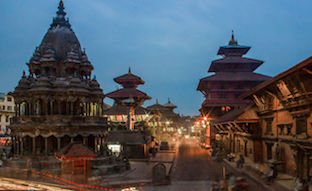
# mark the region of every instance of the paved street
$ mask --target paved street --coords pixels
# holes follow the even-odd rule
[[[209,151],[204,149],[200,148],[196,141],[190,140],[186,140],[181,142],[178,149],[177,156],[176,166],[173,172],[172,177],[172,181],[171,185],[167,186],[161,186],[155,187],[149,186],[143,187],[143,191],[160,191],[164,190],[179,191],[188,191],[192,190],[201,191],[209,191],[212,183],[221,179],[222,175],[222,170],[223,164],[215,162],[211,160],[209,155]],[[263,188],[250,180],[247,179],[250,187],[252,191],[263,191]],[[227,171],[232,172],[228,168]]]
[[[180,144],[178,151],[177,163],[176,168],[173,175],[173,181],[192,181],[213,180],[217,180],[221,178],[222,166],[210,160],[209,151],[204,149],[200,148],[196,142],[191,140],[189,141],[185,141]]]

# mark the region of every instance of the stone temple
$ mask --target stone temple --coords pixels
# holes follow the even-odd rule
[[[55,152],[72,142],[79,142],[83,143],[96,152],[100,149],[104,142],[104,138],[107,134],[106,123],[106,118],[102,117],[102,112],[105,104],[103,102],[104,94],[95,76],[91,79],[93,68],[86,54],[85,50],[82,50],[80,43],[70,25],[69,20],[65,18],[64,6],[61,0],[58,9],[57,14],[44,37],[41,43],[35,50],[30,60],[27,65],[29,69],[29,76],[24,72],[17,86],[12,94],[15,98],[16,110],[15,116],[12,120],[10,127],[12,130],[14,155],[20,158],[24,158],[28,156],[32,157],[36,156],[41,157],[54,156]]]

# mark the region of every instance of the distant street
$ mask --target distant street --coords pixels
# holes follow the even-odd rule
[[[177,165],[172,178],[173,181],[192,181],[211,180],[213,181],[221,178],[222,169],[221,165],[214,162],[214,161],[210,160],[209,151],[201,148],[199,146],[195,141],[191,140],[184,140],[180,145],[178,149]]]

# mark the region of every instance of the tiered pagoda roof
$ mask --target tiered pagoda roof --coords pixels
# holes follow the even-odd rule
[[[206,98],[202,105],[202,109],[204,108],[207,112],[211,111],[215,107],[219,107],[230,106],[228,107],[241,106],[247,104],[247,102],[240,99],[240,95],[250,90],[257,85],[269,79],[271,77],[260,74],[254,72],[264,61],[243,57],[250,49],[252,47],[239,45],[237,41],[234,38],[234,34],[232,34],[232,37],[227,46],[221,46],[218,51],[217,55],[223,56],[223,58],[212,61],[208,73],[216,73],[209,76],[201,79],[198,85],[197,90],[202,92]]]
[[[156,103],[147,107],[147,110],[151,111],[151,113],[157,114],[161,114],[161,119],[164,120],[175,118],[179,116],[178,114],[174,113],[173,109],[177,108],[177,106],[171,103],[170,99],[167,100],[169,101],[165,104],[159,104],[158,99],[156,99]]]
[[[112,107],[102,113],[105,115],[128,115],[129,111],[129,107],[124,106],[119,104],[114,104]],[[145,115],[149,113],[144,107],[138,106],[136,108],[135,106],[134,114],[137,115]]]
[[[132,99],[137,102],[139,102],[144,101],[152,98],[147,95],[147,94],[137,89],[136,89],[138,85],[144,84],[144,81],[139,77],[131,73],[131,69],[129,67],[129,70],[127,74],[120,76],[114,79],[115,82],[123,86],[123,88],[107,94],[105,96],[115,100],[115,102],[120,103],[125,100]]]

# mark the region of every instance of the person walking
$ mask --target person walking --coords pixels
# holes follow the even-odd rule
[[[245,162],[244,159],[243,155],[241,154],[240,153],[240,157],[237,161],[237,168],[243,168],[244,162]]]

